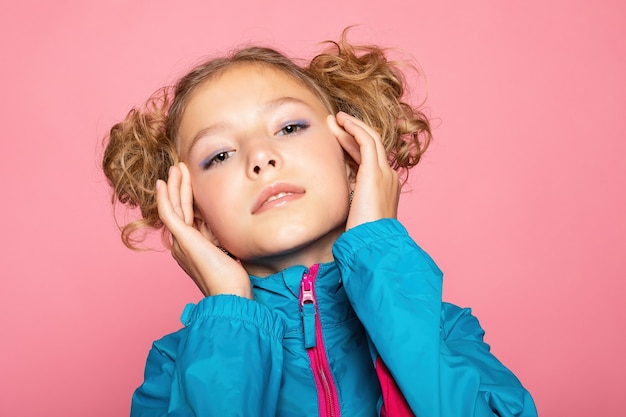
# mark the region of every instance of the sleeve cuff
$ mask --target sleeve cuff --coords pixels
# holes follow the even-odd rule
[[[397,219],[391,218],[386,218],[375,221],[362,224],[350,229],[341,235],[332,248],[335,258],[350,259],[363,248],[382,240],[395,239],[411,239],[407,231]]]
[[[256,301],[234,295],[217,295],[203,298],[198,304],[188,304],[185,308],[180,319],[183,325],[187,327],[195,324],[200,321],[208,319],[220,319],[245,322],[252,324],[269,334],[280,339],[284,333],[285,327],[283,321],[264,306]]]

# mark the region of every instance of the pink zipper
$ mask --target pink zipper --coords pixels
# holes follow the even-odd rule
[[[323,343],[321,323],[319,317],[319,312],[316,299],[314,286],[319,266],[316,264],[311,267],[308,272],[304,274],[301,283],[300,304],[302,315],[305,343],[310,360],[318,394],[318,403],[320,417],[328,416],[335,417],[340,417],[340,412],[337,391],[331,374]]]

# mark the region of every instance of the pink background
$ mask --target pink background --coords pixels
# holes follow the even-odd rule
[[[0,416],[126,416],[132,391],[141,381],[144,363],[151,341],[179,327],[178,316],[186,302],[198,300],[199,293],[165,252],[133,253],[122,246],[114,226],[108,188],[99,171],[100,142],[110,126],[162,84],[169,83],[204,55],[248,41],[267,42],[297,56],[310,57],[319,41],[337,37],[344,25],[359,24],[351,39],[399,47],[415,55],[428,77],[430,115],[436,118],[435,141],[422,166],[412,173],[411,191],[403,195],[400,217],[416,240],[431,253],[446,273],[445,299],[464,306],[472,306],[487,331],[486,340],[533,394],[541,416],[623,415],[626,340],[625,335],[626,141],[626,11],[622,2],[523,1],[517,2],[323,1],[156,1],[77,1],[47,2],[27,0],[0,5],[1,98],[0,227],[2,238],[0,269]]]

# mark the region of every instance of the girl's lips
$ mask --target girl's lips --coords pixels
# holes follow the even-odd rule
[[[252,214],[256,214],[272,207],[277,207],[282,205],[291,200],[301,197],[305,192],[303,188],[294,185],[282,183],[277,183],[266,187],[263,189],[256,200],[252,210]]]

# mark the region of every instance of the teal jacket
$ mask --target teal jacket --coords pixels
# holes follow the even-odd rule
[[[155,342],[148,357],[144,382],[133,395],[131,416],[273,416],[441,416],[448,417],[481,416],[537,416],[533,400],[515,376],[491,354],[483,338],[484,332],[471,312],[441,301],[442,273],[428,255],[417,246],[400,223],[391,218],[357,226],[343,234],[333,246],[334,262],[309,267],[295,266],[265,278],[251,277],[255,300],[225,295],[207,297],[183,312],[184,328]]]

